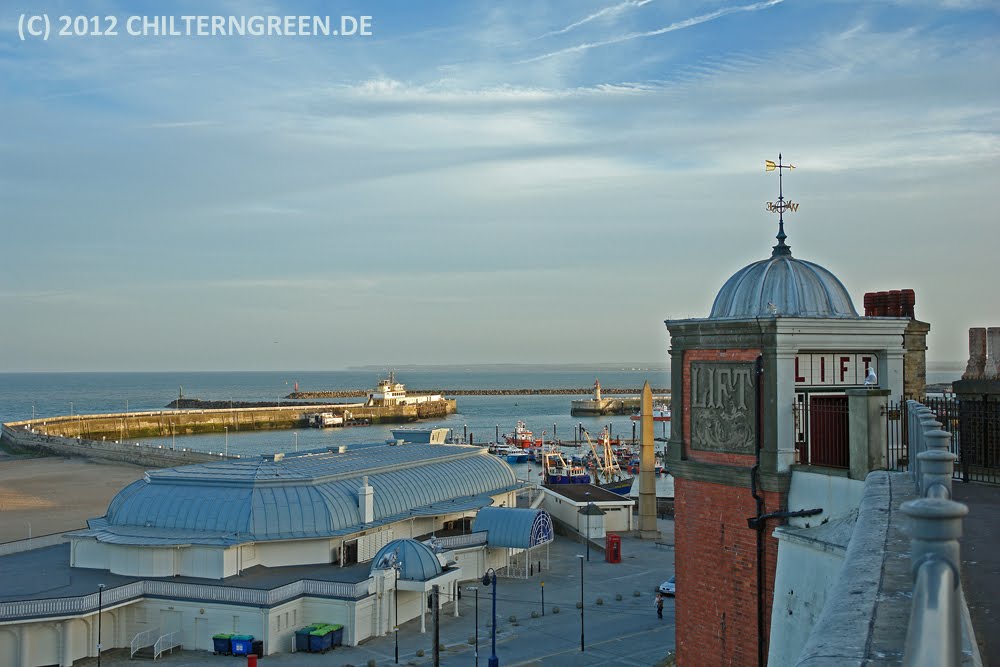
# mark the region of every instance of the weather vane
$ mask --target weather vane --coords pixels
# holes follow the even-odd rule
[[[767,202],[766,207],[769,212],[779,212],[779,230],[776,236],[778,243],[773,249],[772,256],[787,255],[791,254],[790,246],[785,245],[786,236],[783,227],[783,215],[784,211],[797,212],[799,204],[795,203],[790,200],[786,202],[783,197],[782,170],[786,169],[791,170],[795,168],[792,164],[782,164],[782,157],[779,152],[779,159],[777,163],[771,160],[765,160],[765,169],[767,172],[778,170],[779,174],[779,197],[777,202]]]

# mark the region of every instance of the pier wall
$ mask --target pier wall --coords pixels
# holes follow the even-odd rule
[[[319,412],[332,412],[342,415],[345,409],[350,411],[353,419],[366,419],[373,423],[404,423],[418,420],[443,417],[456,410],[456,400],[444,400],[416,405],[380,407],[340,404],[261,408],[238,408],[230,410],[190,410],[138,412],[66,416],[11,422],[3,425],[0,443],[14,448],[66,456],[81,456],[153,467],[170,467],[223,459],[223,455],[184,448],[136,443],[139,438],[179,436],[202,433],[215,433],[299,428],[306,426],[305,414]]]
[[[24,423],[12,423],[1,426],[0,441],[3,445],[17,449],[63,456],[86,457],[150,467],[172,467],[218,460],[225,458],[222,454],[217,454],[180,448],[174,450],[167,447],[129,442],[117,442],[113,440],[95,440],[46,434],[36,430],[31,430],[31,426]]]
[[[19,426],[27,425],[48,435],[95,440],[123,440],[139,438],[180,436],[203,433],[222,433],[227,429],[231,432],[302,428],[306,427],[306,413],[329,412],[342,416],[345,410],[349,410],[353,419],[366,419],[372,423],[405,423],[420,419],[439,418],[456,411],[456,400],[443,400],[416,405],[377,407],[366,407],[362,404],[346,404],[342,403],[322,405],[193,410],[175,410],[63,416],[10,423]]]

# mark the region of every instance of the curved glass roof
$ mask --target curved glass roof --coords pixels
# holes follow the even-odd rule
[[[484,507],[478,512],[472,527],[472,532],[487,531],[487,543],[492,546],[519,548],[529,548],[553,541],[554,535],[551,517],[545,510],[524,508]]]
[[[106,516],[89,522],[91,530],[74,534],[88,534],[104,541],[135,544],[191,543],[214,544],[336,536],[413,516],[479,508],[492,502],[491,496],[520,486],[509,464],[478,447],[410,444],[401,446],[380,444],[352,447],[342,454],[325,450],[237,461],[224,461],[153,471],[120,491],[110,503]],[[365,476],[373,490],[374,518],[363,524],[357,496]]]

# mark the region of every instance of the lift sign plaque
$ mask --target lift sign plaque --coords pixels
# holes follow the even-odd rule
[[[878,356],[872,353],[835,353],[817,353],[796,354],[794,365],[794,382],[796,387],[845,386],[863,386],[869,367],[878,368]]]

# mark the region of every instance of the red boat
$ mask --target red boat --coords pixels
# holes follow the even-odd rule
[[[504,434],[504,438],[507,444],[518,448],[541,447],[543,443],[543,439],[535,439],[532,431],[528,430],[525,423],[520,420],[516,423],[515,429],[513,434]]]

